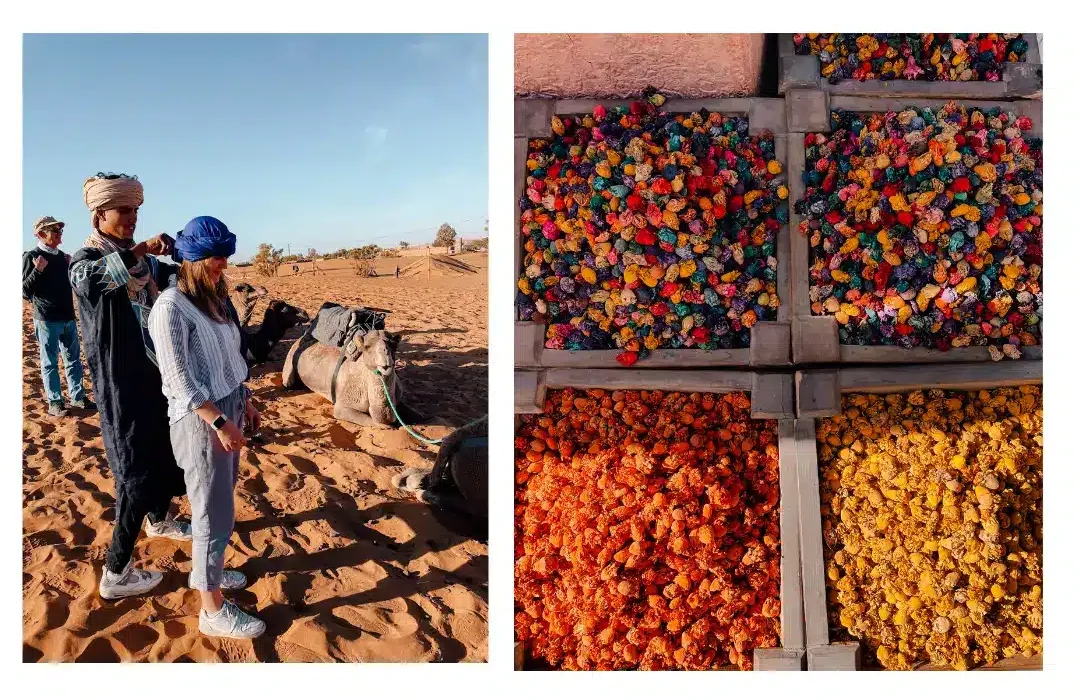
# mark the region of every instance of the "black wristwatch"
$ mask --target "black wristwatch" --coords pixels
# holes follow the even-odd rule
[[[215,430],[221,430],[225,425],[228,419],[223,415],[225,414],[221,414],[213,421],[212,426]]]

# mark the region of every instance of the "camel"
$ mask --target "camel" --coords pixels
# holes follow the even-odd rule
[[[380,372],[402,420],[408,423],[420,422],[424,417],[401,402],[402,387],[396,371],[395,356],[401,336],[382,330],[373,330],[363,336],[361,354],[354,360],[345,359],[340,349],[322,344],[308,336],[301,337],[293,345],[286,359],[282,374],[283,387],[290,389],[302,385],[333,402],[333,417],[363,426],[391,426],[397,423],[384,391],[383,384],[374,371]]]
[[[234,285],[232,291],[240,301],[238,313],[242,332],[246,335],[247,354],[245,358],[250,366],[267,360],[273,349],[289,329],[301,323],[306,323],[310,321],[308,314],[301,309],[281,300],[271,299],[264,313],[261,325],[254,330],[249,324],[259,299],[268,296],[268,291],[263,287],[243,282]]]
[[[445,508],[479,520],[488,520],[488,457],[487,440],[488,422],[485,418],[476,424],[457,429],[442,441],[432,469],[413,468],[405,471],[395,479],[395,487],[411,493],[420,501]]]

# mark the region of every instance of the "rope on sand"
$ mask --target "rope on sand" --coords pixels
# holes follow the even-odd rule
[[[386,398],[394,416],[402,427],[414,438],[424,443],[435,446],[442,443],[444,439],[433,440],[425,437],[416,432],[402,420],[395,406],[382,373],[377,369],[372,369],[373,374],[379,378],[384,390],[384,394]],[[461,430],[472,426],[478,424],[487,418],[486,413],[484,416],[469,423],[456,430]]]

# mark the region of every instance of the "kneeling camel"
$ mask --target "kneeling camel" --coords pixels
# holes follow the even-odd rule
[[[382,330],[368,332],[363,338],[363,349],[355,361],[345,358],[340,349],[322,344],[309,337],[302,337],[293,344],[286,359],[282,374],[283,387],[291,389],[302,385],[332,401],[334,418],[366,426],[393,426],[397,422],[387,397],[388,393],[402,420],[409,423],[422,421],[424,417],[401,402],[402,387],[396,371],[396,351],[401,339],[399,335]]]

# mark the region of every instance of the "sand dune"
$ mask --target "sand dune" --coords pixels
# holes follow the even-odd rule
[[[23,627],[24,661],[485,661],[487,657],[487,545],[464,522],[411,500],[392,486],[392,478],[409,467],[430,466],[436,453],[398,429],[371,429],[333,420],[328,401],[307,391],[285,391],[280,384],[280,367],[296,328],[275,351],[270,362],[254,367],[251,385],[264,416],[261,440],[243,451],[236,500],[238,520],[227,565],[242,569],[252,583],[234,599],[267,621],[268,633],[254,642],[206,639],[197,631],[198,594],[186,588],[190,544],[141,539],[135,554],[137,564],[167,572],[163,583],[146,597],[107,602],[97,596],[97,582],[110,537],[114,489],[102,448],[97,417],[79,411],[61,420],[46,415],[29,307],[24,306]],[[366,304],[393,310],[386,325],[405,334],[399,355],[409,364],[400,372],[414,405],[457,426],[487,412],[486,256],[463,256],[482,274],[430,279],[359,278],[346,266],[330,266],[325,274],[257,279],[250,268],[230,271],[234,277],[265,285],[271,294],[314,313],[326,299],[347,305]],[[449,426],[418,426],[421,433],[436,438],[450,433]],[[264,300],[253,317],[261,319]]]
[[[396,257],[380,257],[370,261],[377,276],[393,276],[394,268],[398,267],[402,277],[431,271],[432,276],[448,277],[486,272],[488,255],[480,253],[470,253],[451,256],[434,251],[424,252],[413,250],[400,251]],[[356,267],[358,261],[340,258],[336,259],[281,264],[278,268],[278,278],[287,277],[311,277],[326,274],[357,274]],[[242,279],[247,279],[254,282],[259,279],[250,265],[233,270]],[[293,271],[294,266],[298,268],[297,272]]]

